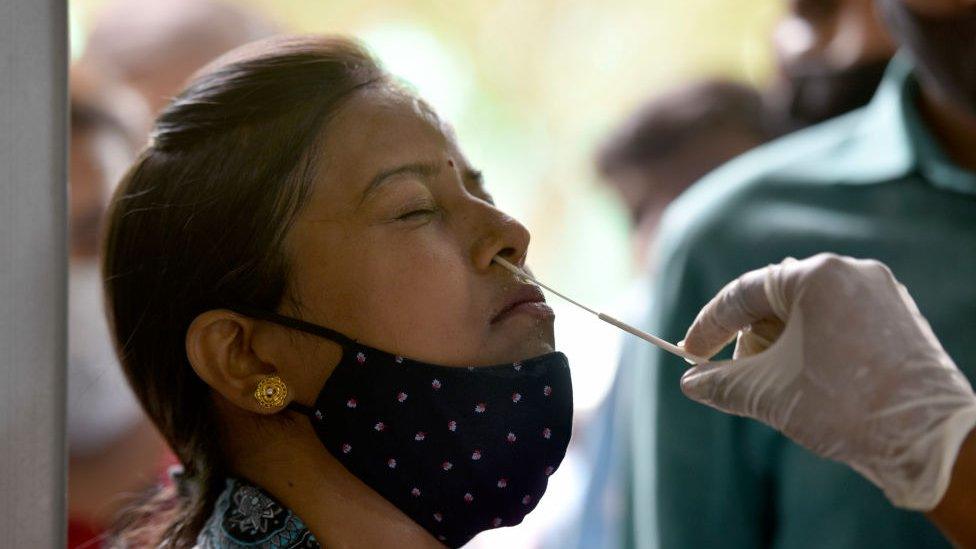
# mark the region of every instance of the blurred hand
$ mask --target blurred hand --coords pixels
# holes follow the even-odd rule
[[[729,284],[701,311],[685,338],[684,347],[692,354],[711,357],[738,334],[734,360],[702,364],[689,369],[680,381],[683,392],[690,398],[723,411],[760,420],[783,433],[820,456],[846,463],[880,487],[895,506],[917,510],[930,510],[938,504],[946,490],[960,444],[976,423],[976,397],[969,383],[948,356],[906,290],[882,263],[822,254],[800,261],[792,259],[746,274]]]

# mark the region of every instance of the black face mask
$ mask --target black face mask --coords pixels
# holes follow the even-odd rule
[[[880,4],[881,11],[894,36],[912,54],[916,65],[915,70],[921,82],[934,88],[941,97],[976,116],[976,8],[968,8],[952,15],[937,17],[920,14],[904,6],[900,0],[882,0]]]
[[[808,64],[791,67],[786,70],[786,82],[772,93],[773,111],[776,119],[770,122],[774,134],[780,135],[822,122],[866,105],[874,95],[888,65],[889,59],[861,63],[842,71],[832,70],[820,65]]]
[[[309,417],[322,444],[346,468],[443,543],[454,548],[463,545],[482,530],[519,524],[538,502],[547,488],[548,477],[557,469],[566,452],[571,433],[573,408],[571,378],[566,356],[556,351],[519,362],[485,367],[449,367],[415,361],[366,346],[335,331],[296,319],[262,311],[234,308],[242,314],[269,321],[334,341],[343,347],[341,360],[322,388],[313,408],[294,403],[289,407]]]

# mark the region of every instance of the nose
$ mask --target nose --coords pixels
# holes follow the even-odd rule
[[[480,271],[486,271],[491,268],[493,258],[497,255],[501,255],[505,259],[514,264],[520,266],[524,264],[530,239],[530,233],[521,223],[493,206],[482,202],[477,207],[479,211],[477,215],[473,216],[475,236],[471,249],[471,258],[476,269]]]

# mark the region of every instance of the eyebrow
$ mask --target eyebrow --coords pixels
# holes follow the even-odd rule
[[[361,195],[359,203],[361,204],[387,182],[401,175],[414,175],[422,179],[428,180],[437,176],[443,168],[443,162],[418,162],[397,166],[380,172],[373,177]],[[478,170],[468,168],[463,170],[462,177],[466,182],[471,182],[483,187],[483,173]]]
[[[479,170],[468,168],[463,171],[462,175],[463,179],[467,182],[471,182],[483,187],[484,181],[483,172]]]
[[[374,176],[361,195],[359,203],[362,204],[369,196],[377,191],[381,186],[397,176],[406,175],[415,175],[423,179],[430,179],[436,176],[441,171],[442,167],[440,163],[428,162],[419,162],[402,165],[381,171]]]

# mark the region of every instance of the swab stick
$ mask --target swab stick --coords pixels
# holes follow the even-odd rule
[[[596,316],[600,319],[622,330],[649,342],[666,351],[682,358],[694,364],[706,362],[706,359],[690,354],[680,347],[651,334],[629,325],[613,317],[594,310],[564,295],[539,281],[511,263],[499,256],[495,256],[492,260],[513,273],[516,277],[543,288],[563,299],[579,307]]]

